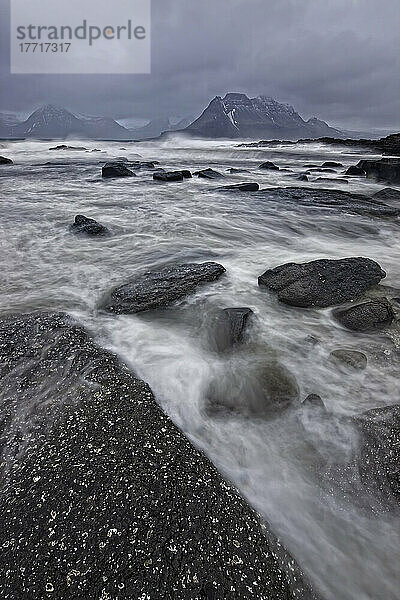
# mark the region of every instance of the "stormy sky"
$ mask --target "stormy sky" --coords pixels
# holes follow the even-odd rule
[[[58,104],[76,112],[111,116],[117,118],[196,117],[213,97],[230,91],[243,92],[251,96],[263,94],[291,104],[305,117],[316,116],[334,125],[355,129],[381,129],[400,130],[400,0],[152,0],[152,71],[150,75],[11,75],[9,61],[9,0],[0,0],[0,111],[28,112],[44,103]]]

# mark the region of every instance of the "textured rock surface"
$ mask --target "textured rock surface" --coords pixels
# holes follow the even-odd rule
[[[102,177],[105,178],[132,177],[136,177],[135,173],[128,168],[120,162],[115,162],[113,163],[107,163],[103,166],[102,171]]]
[[[355,165],[352,165],[347,169],[345,173],[346,175],[355,176],[365,176],[366,174],[365,170],[359,166]]]
[[[136,277],[129,282],[114,289],[103,304],[103,308],[109,312],[120,314],[127,313],[135,313],[157,308],[165,307],[191,293],[201,284],[217,280],[225,271],[222,265],[211,262],[198,264],[194,263],[183,264],[165,268],[159,271],[150,271]]]
[[[367,358],[365,354],[359,351],[342,349],[338,349],[331,352],[330,357],[333,361],[350,368],[356,370],[362,370],[366,368],[367,364]]]
[[[245,307],[245,308],[240,307],[238,308],[227,308],[221,311],[216,320],[214,331],[214,339],[216,350],[222,352],[228,350],[243,342],[247,327],[254,313],[250,308]]]
[[[201,170],[194,173],[197,176],[201,178],[212,179],[219,179],[224,177],[224,175],[219,172],[214,170],[210,168],[206,168],[208,169]]]
[[[367,178],[372,178],[381,181],[386,181],[390,183],[399,184],[400,182],[400,158],[384,158],[380,160],[361,160],[357,166],[364,170],[366,173]]]
[[[256,195],[267,201],[273,201],[279,203],[283,208],[285,204],[293,204],[297,207],[301,206],[305,207],[329,209],[335,210],[342,213],[359,214],[374,217],[396,217],[400,215],[400,210],[384,203],[376,199],[359,194],[340,190],[318,189],[306,187],[288,187],[286,188],[271,188],[262,190]]]
[[[186,170],[182,170],[178,171],[174,171],[166,172],[168,171],[158,172],[153,174],[153,179],[159,181],[168,182],[183,181],[183,179],[192,177],[190,171]]]
[[[337,321],[345,327],[354,331],[363,332],[373,331],[382,329],[390,325],[395,317],[394,310],[386,298],[376,299],[365,302],[346,308],[342,308],[334,310],[334,315]]]
[[[309,394],[304,400],[302,404],[304,406],[308,408],[320,409],[324,409],[325,411],[325,406],[323,401],[319,395],[317,394]]]
[[[372,197],[383,201],[395,201],[400,202],[400,190],[391,188],[384,188],[378,191],[379,192],[374,193]]]
[[[261,169],[268,170],[280,170],[278,169],[280,168],[270,161],[266,161],[259,165],[260,170]]]
[[[358,298],[367,290],[378,283],[386,274],[375,261],[367,258],[355,257],[336,260],[323,259],[304,263],[287,263],[266,271],[258,280],[260,286],[264,286],[277,293],[279,300],[290,305],[302,307],[327,307],[346,302]]]
[[[64,315],[37,313],[0,319],[1,435],[2,457],[0,487],[0,544],[2,549],[0,597],[8,600],[77,599],[119,599],[148,598],[160,600],[230,599],[301,600],[315,598],[292,559],[284,552],[248,505],[161,411],[147,385],[138,379],[110,353],[97,347],[83,330]]]
[[[13,161],[11,159],[1,156],[0,157],[0,165],[11,164],[13,164]]]
[[[107,228],[93,219],[87,217],[83,215],[76,215],[74,222],[70,227],[70,230],[74,233],[81,233],[93,236],[105,235],[109,232]]]
[[[257,183],[239,183],[241,184],[237,184],[225,186],[218,188],[219,190],[224,191],[224,190],[231,191],[258,191],[259,189],[259,184]]]

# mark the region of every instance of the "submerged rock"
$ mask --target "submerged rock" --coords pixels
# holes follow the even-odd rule
[[[365,177],[366,175],[366,173],[364,169],[356,165],[352,165],[347,169],[345,173],[346,175],[355,176],[361,176]]]
[[[136,177],[135,173],[128,168],[120,162],[109,162],[104,165],[102,169],[102,177],[105,178]]]
[[[336,309],[333,314],[336,320],[342,325],[348,329],[360,332],[370,332],[383,329],[391,324],[395,317],[394,311],[392,306],[386,298],[379,298],[345,308]]]
[[[107,300],[103,304],[102,308],[111,313],[121,314],[136,313],[152,309],[165,307],[195,291],[202,284],[215,281],[225,272],[225,268],[217,263],[207,262],[200,264],[194,263],[182,264],[164,268],[159,271],[150,271],[136,277],[129,282],[112,290]]]
[[[348,184],[348,180],[343,178],[332,178],[324,177],[320,177],[315,180],[317,182],[336,183],[344,184]]]
[[[246,330],[254,314],[252,310],[246,307],[247,308],[226,308],[219,313],[216,319],[213,334],[213,340],[217,351],[222,352],[229,350],[243,342],[244,340]]]
[[[210,168],[206,168],[208,169],[201,170],[194,173],[194,175],[195,175],[201,178],[212,179],[217,179],[222,178],[225,176],[223,174]]]
[[[361,160],[357,166],[364,170],[366,173],[367,178],[372,178],[381,181],[385,181],[396,184],[400,184],[400,158],[384,158],[380,160]]]
[[[302,406],[308,407],[316,409],[324,409],[325,411],[325,406],[323,401],[319,395],[317,394],[309,394],[305,399],[302,404]]]
[[[259,169],[270,170],[274,170],[278,171],[279,169],[280,168],[270,161],[266,161],[259,165]]]
[[[286,553],[268,527],[229,483],[224,480],[204,454],[197,450],[161,409],[148,386],[121,364],[116,356],[96,346],[84,330],[69,317],[61,314],[36,313],[6,317],[0,320],[0,376],[2,388],[0,434],[2,457],[0,496],[0,540],[3,575],[0,579],[0,598],[42,600],[47,595],[57,598],[149,598],[183,600],[198,598],[221,599],[236,597],[245,600],[254,600],[253,580],[257,582],[257,597],[272,600],[317,600],[292,557]]]
[[[250,172],[246,169],[238,168],[230,167],[232,168],[228,168],[227,171],[232,174],[241,173],[246,173]]]
[[[277,361],[273,360],[265,364],[258,362],[248,365],[243,365],[241,370],[236,368],[230,372],[226,372],[220,377],[212,381],[207,392],[205,407],[207,413],[211,416],[237,415],[246,417],[265,418],[273,417],[295,404],[299,399],[299,389],[295,378],[289,370]]]
[[[239,184],[224,186],[216,189],[223,191],[225,190],[228,191],[258,191],[259,189],[259,184],[257,183],[241,183]]]
[[[13,164],[13,161],[11,159],[1,156],[0,157],[0,165]]]
[[[303,175],[300,175],[296,178],[300,181],[309,181],[309,179],[307,175],[305,174],[301,174]]]
[[[76,147],[63,144],[55,147],[50,147],[49,150],[68,150],[85,151],[88,149],[84,147]]]
[[[106,227],[99,223],[95,220],[87,217],[83,215],[76,215],[74,222],[70,227],[70,230],[74,233],[83,233],[89,235],[105,235],[110,232]]]
[[[343,366],[348,367],[354,370],[364,370],[367,366],[367,358],[365,354],[361,352],[353,350],[341,349],[330,352],[330,357],[334,362],[338,363]]]
[[[372,198],[375,198],[379,200],[386,201],[395,201],[400,202],[400,190],[391,188],[384,188],[373,194]]]
[[[336,260],[322,259],[304,263],[287,263],[268,270],[258,278],[259,285],[266,287],[270,290],[276,292],[280,301],[293,306],[304,307],[326,307],[340,304],[358,298],[367,290],[378,283],[386,274],[376,262],[368,258],[354,257]]]
[[[329,167],[336,168],[343,167],[343,164],[339,162],[331,161],[327,161],[322,164],[322,167]]]

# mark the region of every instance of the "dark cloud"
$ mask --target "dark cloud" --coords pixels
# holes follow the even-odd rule
[[[153,0],[152,19],[152,75],[115,76],[15,75],[9,75],[9,20],[7,2],[0,0],[1,20],[0,40],[1,74],[0,110],[26,111],[42,103],[57,103],[78,112],[123,117],[185,116],[198,114],[213,96],[231,91],[245,92],[249,95],[266,94],[294,105],[299,112],[307,117],[315,115],[332,123],[352,128],[400,128],[400,0],[200,0]]]

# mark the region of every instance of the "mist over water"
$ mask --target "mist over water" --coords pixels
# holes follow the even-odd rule
[[[345,462],[358,442],[352,428],[336,417],[356,415],[371,408],[398,403],[400,388],[395,343],[377,336],[358,335],[343,330],[332,318],[330,310],[301,310],[280,305],[274,296],[257,286],[257,277],[267,269],[286,262],[362,255],[377,261],[388,274],[382,283],[400,289],[400,251],[397,222],[325,209],[305,208],[249,193],[225,193],[214,189],[221,185],[255,180],[264,187],[290,186],[321,187],[371,194],[385,186],[351,177],[349,185],[299,182],[295,176],[306,171],[304,164],[334,160],[347,167],[365,156],[352,150],[314,145],[274,148],[237,148],[233,142],[202,142],[175,139],[163,143],[73,142],[74,146],[98,148],[103,152],[49,151],[52,142],[18,142],[6,144],[0,151],[16,164],[1,168],[0,241],[2,283],[0,290],[2,314],[39,310],[61,310],[71,313],[93,333],[98,342],[119,354],[141,378],[149,383],[162,407],[190,438],[238,488],[270,524],[327,600],[395,600],[399,597],[400,521],[397,516],[377,514],[362,507],[366,502],[348,500],[334,487],[323,486],[317,472],[321,463]],[[98,302],[109,289],[141,272],[169,264],[211,260],[224,264],[227,274],[169,310],[126,316],[104,315],[97,310]],[[227,393],[241,388],[245,400],[249,390],[248,375],[254,364],[273,360],[285,366],[296,378],[302,399],[313,392],[319,394],[334,418],[307,411],[284,412],[267,419],[212,417],[204,410],[209,383],[217,380]],[[101,180],[101,164],[121,155],[135,161],[138,153],[146,160],[158,160],[164,169],[197,169],[211,167],[227,175],[223,182],[195,178],[167,185],[152,180],[152,170],[138,170],[136,178]],[[215,308],[249,306],[255,313],[248,343],[229,354],[218,355],[210,342],[210,324]],[[331,351],[340,348],[359,349],[369,356],[365,371],[345,373],[328,359]],[[101,239],[73,236],[67,229],[76,214],[85,214],[110,228],[112,235]],[[294,172],[278,172],[257,170],[265,159]],[[229,167],[247,169],[249,173],[228,174]],[[310,343],[310,336],[321,341],[317,344]],[[316,176],[336,177],[322,172]]]

